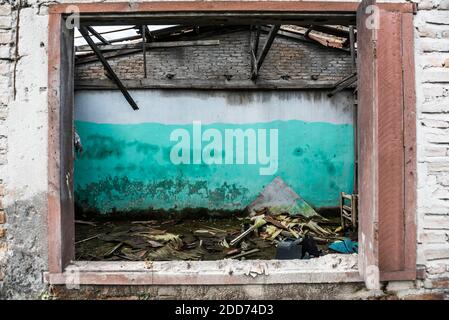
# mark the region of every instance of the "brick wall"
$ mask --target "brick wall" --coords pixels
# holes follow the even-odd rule
[[[167,80],[167,75],[174,75],[173,79],[220,80],[232,76],[231,80],[248,80],[251,72],[249,31],[240,31],[223,35],[211,36],[207,39],[220,41],[220,45],[170,48],[152,48],[147,53],[147,60],[148,80]],[[332,84],[352,73],[351,58],[349,54],[343,51],[324,47],[318,44],[311,44],[297,41],[278,36],[274,42],[259,73],[259,80],[285,80],[293,82],[297,80],[313,81],[321,81]],[[121,79],[143,79],[143,61],[142,52],[133,55],[111,59],[109,61],[113,69]],[[76,79],[106,79],[105,73],[99,62],[78,66],[76,72]],[[259,44],[261,50],[265,42],[266,35],[262,34]]]
[[[426,272],[425,288],[449,288],[449,0],[425,0],[418,3],[418,12],[414,19],[416,30],[416,49],[417,103],[418,165],[418,263],[425,266]]]

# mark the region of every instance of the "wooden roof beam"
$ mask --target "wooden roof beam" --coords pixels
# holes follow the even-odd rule
[[[333,96],[337,93],[349,87],[355,83],[356,83],[357,79],[357,74],[356,72],[346,77],[339,81],[334,85],[334,89],[329,93],[328,92],[328,97],[332,97]]]
[[[280,28],[280,25],[273,25],[271,28],[266,41],[261,51],[256,60],[255,67],[252,73],[251,77],[254,81],[257,77],[258,73],[271,47],[278,32]]]
[[[129,93],[125,86],[122,83],[100,51],[97,46],[91,38],[88,33],[87,27],[81,26],[79,29],[80,33],[82,34],[84,38],[96,55],[111,78],[118,87],[128,102],[135,111],[139,109],[136,103]]]
[[[102,35],[95,30],[94,29],[94,28],[90,26],[86,26],[86,29],[94,36],[105,45],[109,45],[110,43],[109,41],[105,39]]]
[[[212,46],[221,44],[219,40],[197,40],[189,41],[175,41],[157,42],[153,42],[145,43],[145,48],[170,48],[175,47],[198,46]],[[97,46],[98,50],[101,51],[126,50],[127,49],[142,49],[142,43],[140,42],[138,43],[111,45]],[[78,46],[75,51],[79,52],[92,51],[91,46]]]

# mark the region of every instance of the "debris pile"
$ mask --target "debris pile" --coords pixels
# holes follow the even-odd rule
[[[151,261],[184,260],[212,260],[227,259],[306,259],[321,256],[329,252],[350,253],[357,253],[357,243],[345,236],[338,217],[332,221],[320,215],[297,194],[280,178],[276,178],[267,186],[255,201],[247,207],[247,216],[196,220],[160,220],[137,221],[117,223],[109,222],[100,225],[78,221],[78,228],[86,231],[82,238],[76,242],[77,259]],[[82,236],[77,232],[77,237]]]
[[[76,244],[78,260],[122,260],[141,261],[145,260],[156,261],[181,260],[216,260],[229,258],[234,259],[300,259],[316,257],[329,252],[328,245],[336,241],[345,240],[337,219],[330,221],[321,218],[309,219],[301,216],[293,217],[286,213],[275,215],[271,213],[269,208],[264,208],[251,217],[216,218],[212,219],[157,221],[159,220],[95,223],[83,223],[78,220],[77,229],[83,232],[77,232],[77,240]]]

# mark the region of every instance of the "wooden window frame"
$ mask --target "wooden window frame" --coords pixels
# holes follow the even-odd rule
[[[377,61],[377,81],[389,83],[376,92],[377,107],[376,111],[377,123],[377,144],[366,150],[357,150],[375,159],[376,176],[367,175],[369,185],[377,191],[369,201],[379,216],[379,231],[373,235],[379,243],[374,253],[380,270],[380,280],[416,280],[416,118],[413,31],[413,15],[416,10],[414,5],[409,3],[381,3],[377,6],[383,11],[393,16],[397,24],[392,29],[388,26],[382,32],[389,36],[378,36],[379,43]],[[218,13],[235,12],[244,14],[261,12],[280,13],[357,13],[358,3],[353,2],[315,1],[185,1],[164,2],[59,4],[50,6],[49,14],[48,75],[48,111],[49,115],[48,148],[48,269],[45,280],[54,284],[67,283],[67,272],[74,264],[74,219],[73,196],[73,111],[74,73],[73,31],[65,28],[64,17],[69,6],[76,5],[81,14],[110,14],[177,13]],[[158,280],[153,279],[151,272],[144,273],[126,269],[126,264],[117,262],[113,267],[106,263],[93,264],[81,263],[87,271],[79,283],[92,284],[148,284],[161,283],[193,284],[258,283],[242,276],[240,280],[231,281],[221,274],[211,282],[205,278],[167,275]],[[361,277],[349,272],[322,278],[303,275],[286,277],[282,272],[274,277],[278,283],[283,279],[288,282],[330,282],[361,281]],[[399,139],[403,146],[403,152],[392,151],[390,141],[398,126],[390,125],[399,120],[403,127]],[[393,45],[398,50],[384,50],[386,45]],[[129,277],[133,272],[138,274],[137,278]],[[391,177],[396,177],[395,184],[391,184]],[[390,190],[395,194],[394,198],[389,196]],[[399,193],[395,191],[396,186],[401,189]],[[361,212],[360,216],[370,213]],[[395,232],[400,232],[399,239]]]

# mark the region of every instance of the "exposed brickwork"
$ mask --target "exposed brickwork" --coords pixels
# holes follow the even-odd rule
[[[222,80],[226,78],[233,80],[245,80],[250,78],[250,42],[249,31],[241,31],[222,35],[210,36],[208,39],[221,41],[219,45],[170,48],[161,48],[149,49],[147,60],[148,80],[166,80],[170,75],[175,79],[215,80]],[[307,80],[313,82],[312,76],[314,80],[327,81],[332,84],[352,73],[350,54],[341,50],[326,48],[318,44],[311,44],[297,41],[278,36],[275,40],[260,70],[259,79],[264,80]],[[133,55],[111,59],[109,61],[113,69],[121,79],[143,79],[143,61],[142,52]],[[101,65],[97,62],[79,66],[76,73],[76,79],[106,79],[105,73]],[[260,51],[265,43],[266,35],[261,35],[260,46]]]

